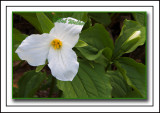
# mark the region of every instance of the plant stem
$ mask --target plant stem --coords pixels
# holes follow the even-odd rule
[[[50,91],[48,97],[51,97],[53,93],[54,92],[56,91],[54,90],[56,86],[55,87],[56,83],[56,80],[53,76],[52,78],[52,83],[51,81]]]

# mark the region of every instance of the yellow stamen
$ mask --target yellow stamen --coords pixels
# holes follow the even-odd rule
[[[61,48],[62,44],[62,42],[58,39],[54,39],[51,43],[51,44],[54,49],[58,49]]]

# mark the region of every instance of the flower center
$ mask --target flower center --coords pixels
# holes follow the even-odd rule
[[[54,49],[58,49],[62,46],[62,42],[58,39],[53,39],[55,40],[52,40],[51,44]]]

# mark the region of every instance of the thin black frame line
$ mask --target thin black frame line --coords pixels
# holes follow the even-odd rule
[[[154,24],[153,20],[154,22],[154,6],[150,6],[148,7],[152,7],[153,10],[152,11],[153,15],[152,20],[153,18],[152,24]],[[6,106],[8,107],[12,107],[17,106],[18,107],[18,105],[7,105],[7,95],[6,98]],[[143,107],[152,106],[155,104],[153,103],[151,104],[153,105],[138,105],[137,107],[141,107],[139,106]],[[152,81],[152,94],[154,90],[153,87],[154,78]],[[12,7],[10,6],[6,6],[6,21],[7,19],[7,7]],[[6,77],[6,95],[7,93],[7,75]],[[6,22],[6,38],[7,36],[7,20]],[[154,53],[153,49],[153,45],[154,41],[152,43],[152,53]],[[27,108],[27,105],[23,105],[19,106],[20,107],[25,107],[26,106]],[[7,49],[7,37],[6,39],[6,51]],[[129,104],[128,106],[132,107],[136,107],[137,106],[132,105],[130,106]],[[95,106],[94,107],[98,105],[89,105],[89,107]],[[122,107],[122,106],[127,107],[124,105],[120,106],[122,105],[120,105],[116,105]],[[7,73],[7,64],[6,66],[6,75]],[[153,96],[152,103],[153,101],[154,103],[153,98],[154,100],[154,95],[151,96]],[[60,106],[58,107],[63,107],[61,105],[59,106],[59,105],[56,107]],[[154,38],[153,32],[152,34],[153,38]],[[7,56],[7,50],[6,52],[6,58]],[[68,107],[73,105],[66,105],[68,106]],[[78,105],[74,105],[76,107],[78,107]],[[64,6],[58,6],[61,7],[66,7]],[[7,58],[6,60],[6,65],[7,63]],[[153,70],[152,72],[152,74],[154,74]],[[36,104],[35,107],[37,107],[40,105],[37,106]],[[52,105],[49,107],[54,107]],[[98,107],[102,107],[104,106],[99,105],[101,106]],[[134,7],[138,7],[136,6],[131,6]],[[87,7],[91,7],[91,6],[87,6]],[[117,7],[119,6],[115,6],[113,7]],[[106,107],[108,106],[103,105],[105,106],[104,107]],[[97,7],[95,6],[93,6],[93,7]],[[154,27],[154,25],[151,26]],[[154,29],[151,30],[154,31]],[[86,107],[88,106],[86,105],[85,105]],[[26,6],[29,7],[31,6]],[[82,7],[84,6],[79,6]],[[154,64],[153,62],[151,63]],[[112,106],[111,104],[110,107]],[[20,7],[22,7],[21,5]],[[35,7],[37,7],[36,5]],[[46,7],[48,7],[47,5]],[[144,7],[143,5],[142,7]],[[153,59],[151,60],[153,61]],[[152,68],[153,69],[153,65]],[[65,104],[64,106],[66,106]],[[46,105],[45,107],[47,107]],[[115,107],[114,105],[113,107]],[[153,54],[152,55],[153,57]]]
[[[152,6],[110,6],[112,5],[108,6],[57,6],[59,5],[55,6],[14,6],[10,5],[12,6],[5,6],[8,7],[154,7]]]

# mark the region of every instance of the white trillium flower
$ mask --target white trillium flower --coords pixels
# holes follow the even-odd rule
[[[52,75],[58,79],[62,81],[72,81],[73,79],[76,75],[78,71],[79,65],[79,63],[77,61],[77,56],[75,52],[72,49],[78,41],[79,37],[79,33],[81,32],[83,25],[79,25],[71,24],[70,25],[69,20],[72,20],[77,22],[79,21],[73,18],[69,17],[67,18],[63,18],[63,20],[67,20],[66,23],[61,23],[55,22],[55,27],[51,29],[50,33],[49,34],[45,33],[41,35],[37,34],[33,34],[25,38],[27,39],[23,40],[19,47],[17,48],[16,52],[18,55],[22,60],[26,60],[31,66],[35,66],[44,65],[46,60],[47,58],[48,60],[48,65],[51,70]]]

